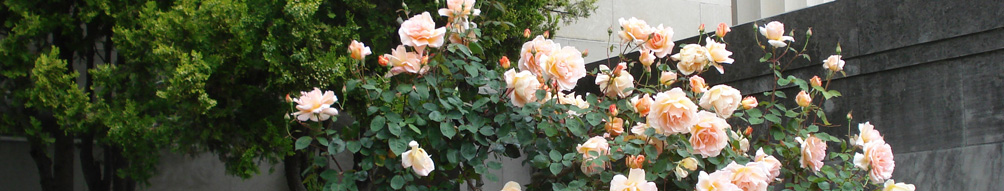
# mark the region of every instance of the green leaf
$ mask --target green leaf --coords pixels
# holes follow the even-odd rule
[[[827,182],[821,182],[817,184],[820,189],[825,190],[829,190],[830,188],[830,184]]]
[[[390,123],[389,125],[389,129],[390,133],[396,136],[400,136],[402,132],[401,126],[397,123]]]
[[[807,127],[807,130],[811,133],[818,132],[818,126],[814,125],[811,125]]]
[[[548,122],[544,121],[545,122],[538,123],[537,128],[544,131],[544,132],[548,137],[552,137],[556,135],[558,133],[556,128]]]
[[[777,84],[781,86],[784,86],[790,83],[791,81],[788,79],[784,78],[780,78],[777,80]]]
[[[549,165],[549,169],[551,173],[555,175],[559,174],[562,170],[562,165],[559,163],[552,163]]]
[[[401,175],[395,175],[391,180],[391,188],[398,190],[402,188],[404,186],[405,182],[404,177],[403,179]]]
[[[305,136],[298,138],[295,143],[295,150],[301,150],[308,147],[311,143],[313,140],[313,138],[309,136]]]
[[[780,123],[781,121],[781,120],[777,115],[771,114],[769,114],[764,116],[765,119],[774,123]]]
[[[759,59],[759,62],[767,62],[772,56],[772,54],[770,53],[766,53],[764,56]]]
[[[361,144],[357,141],[348,141],[346,144],[347,149],[351,152],[354,153],[358,153],[358,152],[361,148]]]
[[[414,132],[420,135],[422,134],[420,130],[414,125],[412,124],[408,124],[408,127]]]
[[[483,126],[479,131],[482,135],[487,136],[491,136],[495,134],[494,129],[490,126]]]
[[[386,126],[386,119],[382,116],[377,116],[371,121],[370,126],[370,130],[376,132],[382,130],[383,127]]]
[[[408,141],[403,139],[393,139],[388,141],[388,146],[391,150],[393,152],[397,155],[399,155],[404,152],[405,152],[408,147]]]
[[[475,54],[481,54],[483,53],[483,49],[481,45],[479,43],[475,42],[471,42],[470,44],[469,42],[469,47],[471,52]]]
[[[321,138],[316,140],[322,145],[326,147],[329,146],[329,141],[325,138]]]
[[[452,123],[441,123],[440,126],[440,130],[444,136],[448,137],[446,138],[452,138],[456,133],[456,129],[450,124]]]
[[[461,153],[464,159],[470,160],[474,158],[476,156],[477,152],[477,148],[472,144],[466,144],[461,147]]]
[[[334,137],[331,142],[328,146],[328,152],[332,154],[339,153],[345,150],[345,142],[339,138],[338,137]]]
[[[559,152],[555,150],[551,150],[549,153],[549,156],[552,161],[557,162],[561,161],[562,157],[560,153]]]

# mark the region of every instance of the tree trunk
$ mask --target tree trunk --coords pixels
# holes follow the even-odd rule
[[[74,158],[73,137],[65,134],[61,129],[57,129],[53,134],[55,138],[54,151],[53,172],[54,178],[55,190],[60,191],[72,191],[74,188]]]
[[[102,172],[101,170],[102,164],[96,161],[93,154],[94,140],[94,133],[87,133],[81,136],[80,151],[79,157],[84,178],[90,191],[105,191],[109,190],[109,179],[103,179],[102,173],[112,173],[108,171]]]
[[[283,161],[285,170],[285,176],[287,181],[287,185],[290,191],[307,191],[303,184],[303,180],[301,174],[303,166],[303,162],[304,154],[301,152],[295,152],[295,154],[290,156],[286,156]]]
[[[28,136],[29,143],[30,147],[30,154],[34,161],[38,170],[40,182],[39,182],[43,191],[54,191],[53,177],[52,172],[52,163],[51,158],[48,157],[47,147],[44,144],[40,137],[34,136]]]

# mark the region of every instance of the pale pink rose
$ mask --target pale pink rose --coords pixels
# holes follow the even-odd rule
[[[440,47],[444,42],[444,36],[446,32],[445,27],[435,28],[435,23],[428,12],[423,12],[422,14],[416,15],[403,22],[400,29],[398,31],[402,44],[414,47],[419,53],[423,52],[426,46],[434,47]]]
[[[717,113],[719,117],[726,118],[731,117],[733,113],[739,106],[742,100],[740,91],[727,85],[715,85],[703,94],[699,101],[699,105],[706,110],[713,110]]]
[[[650,70],[650,66],[655,62],[656,56],[653,54],[651,50],[643,49],[639,51],[639,60],[646,69],[646,70]]]
[[[508,181],[501,190],[502,191],[521,191],[521,185],[518,183],[514,181]]]
[[[329,119],[331,116],[338,115],[338,111],[330,106],[338,100],[332,91],[326,91],[322,93],[320,89],[315,87],[311,92],[301,92],[301,97],[291,100],[298,104],[295,108],[299,111],[290,114],[296,117],[299,121],[305,121],[309,120],[316,121],[323,121]]]
[[[895,167],[894,156],[890,145],[882,141],[875,141],[865,145],[863,150],[865,154],[855,153],[854,160],[855,166],[862,169],[869,170],[869,176],[874,184],[881,183],[891,177]]]
[[[477,28],[477,24],[472,22],[454,22],[456,23],[449,24],[451,29],[451,33],[449,39],[451,43],[460,44],[464,44],[468,41],[473,42],[477,42],[477,35],[469,29]]]
[[[590,159],[588,160],[594,159],[600,157],[595,155],[588,153],[592,151],[600,155],[608,155],[610,147],[606,139],[600,136],[596,136],[587,140],[585,143],[577,145],[576,150],[578,153],[582,154],[584,159]]]
[[[573,89],[578,81],[580,79],[586,75],[584,60],[581,56],[581,52],[575,48],[570,46],[566,46],[560,50],[549,55],[542,55],[539,62],[543,72],[544,80],[552,80],[558,84],[558,88],[560,91]]]
[[[701,77],[696,75],[690,77],[689,80],[692,92],[697,93],[702,93],[706,91],[707,91],[707,86],[704,79]]]
[[[859,147],[864,147],[866,144],[877,141],[885,142],[879,131],[875,130],[873,125],[871,125],[869,121],[865,123],[859,123],[859,135],[851,137],[852,145]]]
[[[825,158],[826,153],[826,143],[820,139],[814,136],[811,135],[803,141],[801,137],[797,137],[796,139],[801,145],[801,154],[800,163],[801,167],[815,171],[813,172],[819,171],[823,164],[822,160]]]
[[[365,56],[373,54],[372,53],[370,49],[370,48],[359,42],[355,40],[352,40],[348,48],[349,49],[350,57],[357,60],[363,60]]]
[[[631,104],[633,107],[634,111],[638,112],[641,117],[643,117],[647,116],[650,111],[651,107],[651,106],[654,101],[648,94],[644,94],[646,95],[636,96],[629,100]]]
[[[653,182],[648,182],[645,178],[645,172],[643,169],[631,168],[628,176],[626,177],[620,174],[614,176],[610,183],[610,191],[658,191],[656,184]]]
[[[895,181],[891,179],[889,179],[884,183],[882,191],[913,191],[917,188],[912,184],[900,183],[895,183]]]
[[[758,106],[758,102],[755,97],[751,96],[748,96],[742,100],[741,104],[745,110],[748,110],[754,108]]]
[[[664,27],[661,24],[657,27],[652,29],[648,39],[643,45],[644,49],[652,50],[652,53],[659,58],[663,58],[670,54],[675,44],[672,40],[672,37],[674,33],[672,27]]]
[[[832,55],[826,59],[823,64],[823,68],[828,69],[834,72],[837,72],[842,71],[844,64],[845,66],[845,61],[841,59],[842,55]]]
[[[805,91],[801,91],[797,94],[796,98],[796,102],[799,106],[803,107],[807,107],[811,105],[812,103],[812,99]]]
[[[698,178],[698,182],[695,189],[697,191],[742,191],[739,187],[731,182],[730,172],[726,171],[719,170],[709,175],[707,172],[701,171]]]
[[[609,72],[603,72],[597,75],[595,82],[599,86],[601,91],[603,91],[606,96],[611,97],[616,97],[623,98],[629,95],[633,92],[633,89],[628,89],[634,87],[634,77],[626,70],[615,70],[611,71],[605,65],[600,65],[600,71],[609,71],[615,75],[612,77],[606,73]],[[623,62],[619,64],[619,67],[626,67]]]
[[[723,171],[728,171],[732,174],[730,181],[743,191],[766,191],[770,181],[769,177],[769,173],[764,167],[765,164],[757,162],[751,162],[744,165],[738,165],[734,161],[721,170]]]
[[[402,164],[404,168],[413,168],[417,175],[422,176],[426,176],[435,169],[435,165],[431,157],[424,149],[420,148],[416,141],[412,141],[408,144],[411,148],[411,150],[402,153]]]
[[[443,8],[438,11],[441,16],[446,16],[452,20],[456,19],[456,17],[460,17],[460,19],[466,19],[470,16],[477,16],[481,13],[479,9],[475,9],[472,7],[476,4],[475,0],[447,0],[447,8]]]
[[[778,159],[771,155],[766,155],[762,148],[758,149],[754,158],[754,161],[764,164],[764,168],[769,172],[769,183],[780,175],[780,170],[782,165]]]
[[[696,44],[687,44],[682,48],[680,52],[671,56],[674,61],[678,61],[677,65],[677,69],[684,75],[689,75],[698,72],[702,71],[709,63],[709,61],[713,60],[710,53],[707,48]]]
[[[640,45],[646,41],[649,35],[652,31],[651,27],[643,20],[638,19],[634,17],[630,17],[632,18],[626,20],[623,18],[618,19],[622,30],[618,34],[621,39],[623,43],[633,42]]]
[[[723,22],[721,23],[719,23],[718,27],[716,30],[716,36],[720,37],[718,38],[723,38],[727,33],[731,31],[730,27],[725,23]]]
[[[794,41],[794,38],[790,36],[784,36],[784,26],[781,22],[773,21],[764,26],[759,28],[760,33],[768,39],[769,44],[776,48],[787,47],[786,41]]]
[[[687,158],[680,160],[678,166],[679,166],[687,170],[692,171],[696,170],[698,166],[698,162],[695,158],[691,157],[687,157]]]
[[[722,149],[724,149],[728,144],[729,138],[726,131],[732,127],[723,119],[712,113],[704,111],[700,111],[697,115],[699,121],[691,128],[689,141],[693,148],[695,154],[701,155],[705,157],[714,157],[719,155]]]
[[[659,79],[661,84],[666,85],[670,85],[675,82],[677,78],[677,74],[675,72],[669,71],[665,71],[667,72],[662,72]]]
[[[392,67],[387,76],[391,76],[403,73],[423,74],[428,71],[429,67],[422,61],[422,56],[417,53],[412,52],[408,52],[403,45],[399,45],[397,48],[392,50],[392,54],[385,54],[384,57],[388,59],[388,65],[392,66]]]
[[[516,73],[514,69],[510,69],[503,75],[507,84],[507,89],[512,89],[510,96],[513,105],[520,107],[523,107],[527,103],[537,101],[536,92],[541,86],[536,77],[528,71],[524,71]]]
[[[555,43],[551,40],[539,35],[536,38],[523,44],[520,53],[520,58],[518,62],[518,66],[521,71],[529,71],[535,75],[538,76],[542,75],[543,67],[538,63],[542,55],[549,55],[560,50],[561,48],[559,43]]]
[[[583,99],[581,95],[576,95],[573,93],[565,94],[561,92],[558,92],[558,96],[557,96],[559,104],[563,104],[575,106],[581,109],[588,109],[590,105],[589,104],[588,102]],[[573,111],[569,110],[569,114],[574,115],[581,115]]]
[[[729,57],[734,54],[726,49],[726,44],[722,43],[718,43],[714,41],[709,37],[706,40],[707,43],[705,47],[709,53],[711,59],[711,63],[720,73],[724,74],[724,67],[720,64],[732,64],[735,60]]]
[[[682,133],[689,133],[691,128],[697,121],[697,113],[698,109],[697,105],[692,102],[680,88],[674,88],[671,90],[657,94],[651,107],[649,114],[646,119],[649,125],[661,130],[667,135]]]

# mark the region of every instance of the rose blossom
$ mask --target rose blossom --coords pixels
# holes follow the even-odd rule
[[[513,105],[520,107],[523,107],[527,103],[536,101],[536,91],[540,88],[540,84],[536,77],[528,71],[523,71],[516,73],[514,69],[510,69],[503,75],[507,84],[507,89],[514,89],[510,96]]]
[[[641,117],[643,117],[647,116],[650,111],[651,106],[654,100],[648,95],[650,94],[645,94],[643,95],[634,97],[629,100],[631,104],[633,107],[634,111],[638,112]]]
[[[689,75],[696,72],[702,71],[707,65],[709,61],[713,59],[707,48],[696,44],[688,44],[682,48],[680,52],[671,56],[674,61],[678,61],[677,68],[681,73],[685,75]]]
[[[402,44],[415,47],[417,51],[421,53],[426,46],[439,47],[444,43],[444,36],[446,31],[445,27],[435,28],[435,23],[428,12],[423,12],[423,13],[412,17],[402,23],[401,27],[398,31]]]
[[[716,36],[720,37],[718,38],[723,38],[727,33],[731,31],[730,27],[725,23],[723,22],[721,23],[719,23],[718,27],[716,30]]]
[[[633,42],[637,44],[641,44],[646,41],[650,33],[652,33],[651,28],[644,20],[640,20],[634,17],[630,17],[632,18],[626,20],[623,18],[618,19],[622,29],[618,34],[621,39],[623,43]]]
[[[842,71],[844,64],[845,66],[845,61],[841,59],[842,55],[832,55],[826,59],[823,64],[823,68],[828,69],[834,72],[837,72]]]
[[[470,31],[471,28],[477,28],[477,24],[472,22],[456,22],[451,24],[449,23],[447,24],[452,25],[451,30],[452,31],[449,37],[450,43],[461,44],[465,44],[464,41],[469,40],[472,42],[476,42],[477,38],[476,34]],[[466,34],[466,39],[460,35]]]
[[[675,72],[669,71],[665,71],[667,72],[662,72],[659,79],[661,84],[666,85],[670,85],[675,82],[677,78],[677,74]]]
[[[869,176],[874,183],[880,183],[885,180],[891,178],[893,171],[895,167],[894,158],[890,145],[884,142],[875,141],[867,144],[863,147],[864,154],[859,153],[855,153],[854,160],[855,166],[862,169],[869,170]]]
[[[719,117],[726,118],[731,117],[734,111],[739,107],[742,97],[740,91],[727,85],[716,85],[702,95],[699,101],[699,105],[703,108],[709,110],[713,108]]]
[[[766,191],[769,183],[769,172],[764,168],[765,164],[757,162],[751,162],[744,165],[738,165],[734,161],[721,170],[726,170],[730,172],[732,176],[730,181],[742,190],[747,191]]]
[[[645,162],[645,155],[630,155],[625,158],[626,167],[627,166],[633,169],[640,169],[644,166]]]
[[[416,53],[412,52],[408,52],[403,45],[399,45],[397,48],[392,50],[392,54],[385,54],[384,57],[388,59],[388,65],[392,66],[392,67],[387,76],[391,76],[406,72],[416,74],[423,74],[428,71],[429,67],[422,60],[422,56]]]
[[[812,98],[804,91],[800,91],[797,95],[796,98],[796,102],[799,106],[803,107],[807,107],[810,106],[812,102]]]
[[[581,52],[575,48],[570,46],[566,46],[560,50],[549,55],[542,55],[539,62],[543,72],[544,80],[553,80],[558,83],[559,90],[569,90],[574,88],[578,80],[586,75],[584,60],[581,56]]]
[[[645,170],[637,168],[631,168],[628,176],[626,177],[620,174],[614,176],[610,182],[610,191],[658,191],[656,184],[653,182],[648,182],[645,178]]]
[[[311,92],[301,92],[301,97],[291,100],[298,104],[295,108],[299,111],[290,114],[295,116],[300,121],[305,121],[309,120],[316,121],[324,121],[334,115],[338,115],[338,111],[334,108],[331,108],[330,105],[335,103],[338,100],[332,91],[326,91],[322,94],[321,90],[315,87]]]
[[[536,38],[523,44],[520,53],[520,58],[518,62],[518,66],[521,71],[529,71],[535,75],[539,76],[542,75],[542,68],[539,62],[542,55],[549,55],[561,49],[560,44],[556,43],[549,39],[545,39],[545,37],[538,35]]]
[[[588,160],[594,159],[598,157],[588,153],[592,151],[600,155],[605,155],[609,154],[609,145],[606,139],[600,136],[596,136],[587,140],[585,143],[577,145],[576,149],[578,153],[582,154],[584,159],[590,159]]]
[[[429,173],[435,169],[434,163],[430,156],[424,149],[420,148],[416,141],[412,141],[408,144],[412,149],[403,153],[402,154],[402,164],[405,169],[410,167],[420,176],[428,176]]]
[[[650,66],[655,62],[656,56],[654,55],[653,54],[651,50],[643,49],[639,51],[639,60],[642,64],[645,67],[646,71],[650,70]]]
[[[502,56],[499,61],[501,67],[502,65],[503,69],[508,69],[510,66],[510,61],[507,56]]]
[[[466,18],[470,16],[477,16],[481,13],[479,9],[474,9],[475,0],[447,0],[447,8],[439,9],[438,13],[442,16],[447,16],[450,20],[454,20],[456,16],[457,17]]]
[[[801,159],[799,160],[801,167],[814,171],[819,171],[823,165],[822,161],[825,157],[826,147],[826,143],[820,139],[814,136],[811,135],[803,141],[801,137],[796,137],[796,141],[798,141],[801,145]]]
[[[778,159],[771,155],[766,155],[762,148],[758,149],[753,161],[762,163],[764,168],[769,172],[769,178],[768,182],[772,182],[773,179],[777,178],[780,174],[780,169],[782,165]]]
[[[726,171],[720,170],[709,175],[707,172],[701,171],[698,178],[698,182],[695,189],[697,191],[742,191],[739,187],[731,182],[730,172]]]
[[[864,147],[866,144],[877,141],[884,142],[884,140],[879,131],[875,130],[873,125],[871,125],[869,121],[865,123],[859,123],[859,135],[851,137],[852,145],[859,147]]]
[[[501,190],[502,191],[521,191],[521,185],[518,183],[514,181],[508,181]]]
[[[773,21],[763,27],[759,27],[760,33],[768,39],[769,44],[776,48],[786,47],[787,45],[784,41],[794,41],[794,38],[790,36],[784,36],[784,26],[781,22]]]
[[[583,99],[581,95],[576,95],[573,93],[565,94],[561,92],[558,92],[558,103],[561,104],[565,104],[575,106],[581,109],[586,109],[590,106],[588,102],[584,100]],[[569,114],[574,115],[580,115],[574,111],[569,110]]]
[[[652,32],[648,35],[648,39],[643,45],[644,49],[652,50],[652,53],[659,58],[663,58],[672,52],[672,50],[675,44],[672,40],[672,37],[674,33],[672,27],[664,27],[660,24],[658,27],[654,28],[649,32]]]
[[[891,179],[889,179],[884,183],[882,191],[913,191],[917,188],[912,184],[900,183],[895,183],[895,181]]]
[[[758,106],[758,102],[755,97],[751,96],[747,96],[749,97],[744,98],[741,103],[744,109],[747,110],[754,108]]]
[[[624,131],[623,126],[624,120],[621,118],[616,118],[616,117],[611,119],[611,121],[606,122],[605,125],[605,130],[612,136],[617,136],[623,133]]]
[[[649,125],[661,130],[667,135],[690,132],[690,127],[694,125],[697,121],[697,105],[692,102],[680,88],[674,88],[671,90],[657,94],[652,105],[651,105],[649,114],[646,119]]]
[[[634,90],[627,90],[634,87],[634,77],[626,70],[619,69],[609,72],[616,76],[612,77],[605,72],[598,74],[595,80],[596,84],[599,85],[601,91],[603,91],[606,96],[613,97],[619,97],[623,98],[631,94]],[[610,71],[609,68],[604,65],[599,65],[601,71]],[[621,62],[618,67],[619,68],[625,67],[626,63]]]
[[[698,122],[691,128],[689,141],[693,147],[694,153],[699,154],[705,157],[714,157],[719,155],[722,149],[724,149],[728,144],[729,137],[726,132],[726,130],[732,127],[723,119],[710,112],[701,111],[697,114]]]
[[[820,77],[818,76],[812,76],[814,77],[810,78],[810,84],[813,86],[822,86],[822,82]]]
[[[707,91],[707,86],[704,79],[701,77],[696,75],[689,78],[691,89],[692,92],[697,93],[703,93],[703,92]]]
[[[350,57],[357,60],[363,60],[365,56],[373,54],[372,53],[370,49],[370,48],[359,42],[355,40],[352,40],[348,48],[349,49]]]
[[[705,47],[709,53],[711,59],[711,63],[720,73],[724,74],[724,67],[720,64],[732,64],[734,61],[734,59],[728,57],[734,54],[726,49],[726,44],[714,42],[710,37],[706,39],[707,43]]]

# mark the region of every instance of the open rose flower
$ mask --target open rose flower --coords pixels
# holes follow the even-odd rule
[[[731,182],[744,191],[766,191],[769,183],[769,172],[764,167],[765,164],[757,162],[751,162],[744,165],[738,165],[734,161],[721,170],[728,170],[731,174]]]
[[[730,173],[727,171],[720,170],[713,173],[709,174],[703,171],[701,171],[698,177],[698,182],[695,189],[697,191],[742,191],[738,186],[732,183]]]
[[[698,72],[702,71],[709,63],[709,61],[713,60],[710,53],[706,47],[695,44],[687,44],[682,48],[680,52],[671,56],[674,61],[678,61],[677,65],[677,69],[684,75],[689,75]]]
[[[740,91],[727,85],[716,85],[704,93],[700,99],[699,104],[702,108],[710,110],[713,109],[717,113],[719,117],[726,118],[731,117],[734,111],[739,107],[742,97]]]
[[[513,105],[520,107],[523,107],[527,103],[537,101],[536,92],[541,86],[536,77],[528,71],[522,71],[517,73],[512,68],[503,75],[507,84],[506,88],[514,90],[509,94]]]
[[[363,44],[355,40],[352,40],[348,48],[349,49],[350,57],[356,60],[363,60],[365,56],[370,55],[372,54],[371,49]]]
[[[896,183],[894,180],[890,179],[884,183],[882,191],[913,191],[917,188],[912,184],[900,183]]]
[[[726,44],[722,43],[718,43],[714,41],[709,37],[706,40],[707,43],[705,47],[709,53],[711,59],[711,63],[720,73],[724,74],[724,67],[720,64],[732,64],[735,60],[729,57],[734,54],[726,49]]]
[[[874,184],[881,183],[891,177],[895,167],[894,156],[890,145],[882,141],[877,141],[875,142],[871,142],[864,146],[863,153],[855,153],[854,162],[855,166],[862,169],[869,170],[869,176]]]
[[[689,133],[691,128],[697,121],[697,113],[698,107],[687,97],[685,92],[679,88],[673,88],[675,89],[657,94],[652,105],[651,105],[649,114],[646,119],[649,125],[659,129],[667,135],[682,133]]]
[[[429,68],[426,64],[422,59],[422,56],[417,53],[412,52],[408,52],[403,45],[399,45],[397,48],[392,50],[392,54],[385,54],[384,57],[388,59],[388,64],[392,67],[387,76],[393,76],[402,73],[423,74],[427,72]]]
[[[514,181],[508,181],[501,190],[502,191],[521,191],[521,185],[518,183]]]
[[[822,161],[825,157],[826,147],[826,143],[820,139],[811,135],[804,140],[800,137],[796,137],[796,141],[800,143],[801,147],[801,157],[799,161],[802,168],[806,168],[815,172],[820,170],[823,165]]]
[[[599,155],[608,155],[610,147],[606,139],[600,136],[596,136],[587,140],[585,143],[577,145],[576,150],[578,153],[582,154],[584,159],[594,159],[600,156]],[[590,152],[595,152],[597,155],[590,154]]]
[[[824,68],[834,72],[838,72],[842,71],[844,64],[845,66],[845,61],[841,59],[841,55],[832,55],[825,60],[824,59],[823,68]]]
[[[409,46],[415,47],[417,51],[421,53],[426,46],[434,47],[440,47],[444,42],[444,36],[446,32],[445,27],[435,28],[435,23],[428,12],[423,12],[422,14],[416,15],[403,22],[400,29],[398,31],[402,44]]]
[[[665,71],[667,72],[662,72],[659,79],[661,84],[666,85],[668,85],[667,86],[672,84],[676,81],[677,77],[677,75],[675,72],[669,71]]]
[[[851,137],[852,145],[859,147],[863,147],[867,144],[873,142],[879,141],[884,142],[884,140],[879,131],[875,130],[873,124],[872,126],[869,122],[864,123],[859,123],[859,135]]]
[[[664,27],[661,24],[657,27],[652,29],[648,39],[643,45],[644,49],[651,50],[653,54],[659,58],[663,58],[670,54],[675,44],[672,40],[672,37],[674,33],[672,27]]]
[[[697,113],[698,121],[691,129],[691,136],[689,140],[694,150],[694,153],[707,157],[714,157],[719,155],[722,149],[724,149],[728,144],[729,137],[725,131],[731,128],[731,127],[724,119],[720,118],[715,114],[704,111]]]
[[[707,86],[704,79],[702,77],[694,75],[696,76],[690,76],[689,80],[691,88],[691,91],[695,93],[702,93],[706,91],[707,91]]]
[[[614,76],[612,77],[605,72],[598,74],[595,80],[595,84],[599,85],[601,91],[603,91],[606,96],[611,97],[618,97],[622,98],[629,95],[634,91],[628,88],[634,88],[634,77],[628,71],[621,69],[611,71]],[[600,71],[610,71],[605,65],[600,65]],[[618,68],[626,67],[624,63],[620,63]]]
[[[610,182],[610,191],[658,191],[656,184],[653,182],[648,182],[645,178],[645,170],[637,168],[631,168],[629,174],[626,178],[624,175],[619,174],[613,177],[613,178]]]
[[[520,53],[520,58],[518,62],[518,66],[521,71],[529,71],[535,75],[538,76],[542,75],[543,67],[538,63],[543,55],[549,55],[561,49],[560,44],[555,43],[551,40],[539,35],[536,38],[523,44]]]
[[[588,109],[590,105],[589,104],[588,102],[583,99],[581,95],[576,95],[573,93],[565,94],[561,92],[558,92],[558,102],[559,104],[563,104],[575,106],[581,109]],[[581,115],[573,111],[569,110],[569,114],[574,115]]]
[[[475,0],[447,0],[447,8],[441,9],[437,12],[442,16],[447,16],[450,20],[454,20],[458,17],[465,19],[471,16],[477,16],[481,13],[479,9],[475,9],[472,7],[476,4]]]
[[[408,144],[412,149],[402,153],[402,164],[405,169],[410,167],[420,176],[426,176],[435,169],[435,165],[431,157],[424,149],[420,148],[418,143],[416,141],[412,141]]]
[[[622,118],[617,118],[615,117],[605,123],[605,130],[612,136],[617,136],[623,133],[624,131],[623,125],[624,121]]]
[[[651,106],[654,101],[648,94],[644,94],[646,95],[636,96],[634,97],[629,100],[630,102],[633,107],[634,111],[638,112],[641,117],[643,117],[647,116],[650,111]]]
[[[578,80],[586,76],[586,72],[584,62],[581,52],[575,48],[570,46],[567,46],[549,55],[542,55],[539,62],[542,69],[545,80],[552,80],[558,84],[558,90],[570,90],[574,88]]]
[[[780,161],[771,155],[766,155],[762,148],[758,149],[753,161],[762,163],[769,173],[769,182],[773,182],[771,181],[776,178],[780,175],[781,164]]]
[[[776,48],[787,47],[786,41],[794,41],[794,38],[790,36],[784,36],[784,26],[781,22],[773,21],[764,26],[759,28],[760,33],[768,39],[769,44]]]
[[[634,17],[630,17],[632,18],[626,20],[623,18],[618,19],[622,29],[618,34],[621,39],[623,43],[633,42],[640,45],[646,41],[649,35],[652,31],[651,27],[643,20],[638,19]]]
[[[337,98],[332,91],[325,91],[323,94],[319,88],[314,88],[314,90],[307,92],[301,92],[301,97],[291,100],[297,103],[296,109],[299,111],[290,114],[296,117],[299,121],[305,121],[309,120],[314,121],[323,121],[329,119],[331,116],[338,115],[338,111],[334,108],[330,108],[337,100]]]

